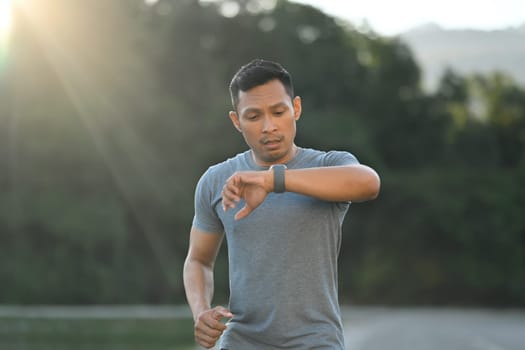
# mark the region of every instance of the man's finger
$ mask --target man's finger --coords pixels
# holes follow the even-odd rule
[[[225,211],[229,208],[235,208],[235,202],[237,197],[236,197],[225,187],[223,188],[222,195],[222,202],[223,210]]]
[[[226,181],[226,187],[235,194],[238,194],[239,192],[239,188],[241,183],[235,178],[231,179],[233,180]]]
[[[240,201],[240,199],[239,192],[240,192],[239,188],[229,183],[228,183],[223,187],[224,191],[223,193],[228,195],[228,196],[231,200],[236,202]]]
[[[209,318],[204,319],[201,324],[198,328],[197,330],[202,333],[213,337],[217,337],[227,328],[224,324],[217,320],[212,317],[207,317]]]
[[[213,339],[209,337],[196,336],[195,338],[196,342],[205,348],[207,348],[208,349],[213,347],[218,339]]]
[[[211,336],[220,336],[222,333],[227,327],[227,326],[218,320],[217,320],[213,318],[208,318],[203,324],[207,327],[201,331]]]

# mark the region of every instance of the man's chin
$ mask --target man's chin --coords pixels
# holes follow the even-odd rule
[[[282,160],[286,155],[286,153],[275,151],[277,152],[266,152],[260,155],[259,158],[262,162],[269,164],[273,164],[278,162]]]

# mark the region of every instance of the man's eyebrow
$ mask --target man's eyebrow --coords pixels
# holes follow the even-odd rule
[[[284,102],[279,102],[275,104],[270,106],[271,109],[273,109],[281,107],[288,107],[288,105]]]
[[[257,107],[247,107],[241,111],[241,115],[244,115],[248,113],[258,113],[262,111],[262,109]],[[288,108],[288,104],[287,104],[284,102],[278,102],[274,104],[270,106],[269,105],[269,109],[283,108]]]
[[[253,107],[250,107],[243,109],[241,112],[242,115],[249,113],[253,113],[254,112],[256,113],[261,111],[261,109],[259,108]]]

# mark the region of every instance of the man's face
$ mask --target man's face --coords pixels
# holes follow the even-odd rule
[[[260,165],[267,166],[276,163],[284,163],[293,158],[295,149],[294,140],[296,132],[296,121],[300,118],[301,110],[301,101],[299,97],[291,98],[287,93],[282,83],[278,80],[271,80],[265,84],[257,86],[247,91],[240,91],[237,112],[230,112],[230,117],[234,125],[243,135],[246,142],[252,151],[256,162]]]

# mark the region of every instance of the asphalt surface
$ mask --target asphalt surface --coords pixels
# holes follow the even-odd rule
[[[525,350],[525,310],[460,309],[456,308],[407,308],[346,306],[342,309],[346,346],[347,350]],[[92,306],[88,307],[26,306],[0,306],[0,317],[51,318],[123,318],[189,318],[191,314],[186,306]]]
[[[348,307],[343,310],[347,350],[499,350],[525,350],[525,310],[501,310],[430,308],[384,308],[362,307]]]

